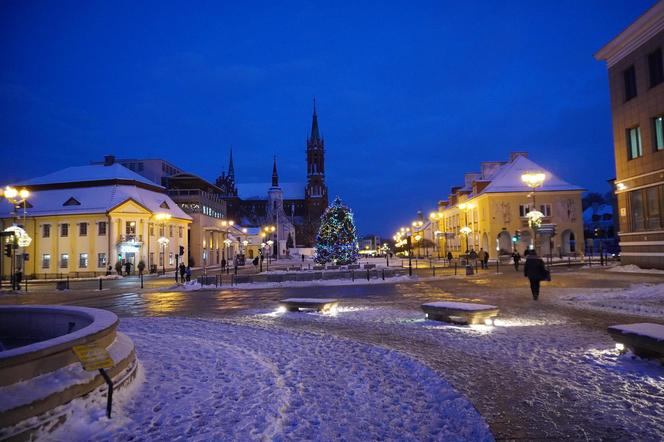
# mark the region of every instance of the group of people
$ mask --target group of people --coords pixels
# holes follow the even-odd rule
[[[185,266],[184,263],[180,263],[178,269],[180,277],[180,282],[183,283],[191,281],[191,277],[192,273],[191,267],[189,265]]]

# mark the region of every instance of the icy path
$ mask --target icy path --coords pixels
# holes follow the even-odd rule
[[[611,340],[603,331],[580,327],[565,317],[543,310],[536,316],[500,319],[495,326],[455,326],[424,320],[420,311],[388,307],[343,307],[335,317],[312,313],[286,313],[279,315],[259,312],[243,319],[269,328],[277,326],[307,330],[323,330],[328,334],[346,337],[399,350],[427,363],[468,396],[492,425],[497,437],[536,439],[569,438],[584,440],[664,440],[664,368],[660,364],[618,355]]]
[[[397,352],[346,340],[304,332],[203,320],[162,318],[123,318],[120,329],[134,340],[146,380],[134,394],[116,406],[116,414],[110,422],[91,410],[81,411],[50,438],[57,440],[64,437],[68,440],[384,440],[493,440],[487,425],[472,405],[431,370]]]

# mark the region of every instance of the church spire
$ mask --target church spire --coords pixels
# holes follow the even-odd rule
[[[277,187],[279,186],[278,181],[277,164],[276,161],[276,154],[274,157],[273,167],[272,178],[272,187]]]
[[[234,166],[233,161],[232,146],[230,150],[230,155],[228,173],[228,177],[233,180],[234,180]]]
[[[312,141],[318,141],[320,140],[320,136],[317,117],[316,106],[316,101],[314,97],[313,104],[313,108],[312,125],[310,139]]]

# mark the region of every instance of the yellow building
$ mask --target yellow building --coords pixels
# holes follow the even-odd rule
[[[165,192],[164,188],[118,164],[72,167],[20,183],[15,187],[28,189],[30,193],[25,204],[25,214],[23,207],[15,208],[4,199],[0,207],[1,231],[15,223],[23,227],[32,239],[30,246],[16,250],[15,264],[26,275],[34,275],[40,278],[60,275],[91,276],[105,273],[109,266],[115,267],[116,263],[131,263],[133,272],[142,260],[148,272],[153,267],[173,270],[179,257],[186,260],[188,229],[191,219]],[[10,275],[11,259],[3,255],[3,275]]]
[[[583,253],[583,227],[581,195],[584,189],[566,182],[529,159],[526,152],[513,152],[508,162],[482,162],[480,172],[464,174],[464,186],[453,187],[448,200],[439,202],[439,211],[431,216],[434,224],[432,228],[440,232],[437,236],[440,249],[445,255],[450,250],[455,257],[465,254],[467,250],[486,250],[493,259],[498,255],[509,255],[515,250],[522,254],[527,248],[534,246],[540,254],[558,256]],[[523,174],[543,174],[541,184],[533,189],[521,179]],[[529,222],[529,216],[534,216],[536,211],[541,213],[540,227],[534,230]],[[552,237],[552,229],[556,229]]]

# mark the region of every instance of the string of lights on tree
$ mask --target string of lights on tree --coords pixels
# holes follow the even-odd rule
[[[325,211],[321,217],[321,222],[315,245],[315,262],[320,264],[331,263],[343,265],[355,263],[358,259],[359,255],[359,248],[357,240],[357,235],[352,212],[348,207],[343,204],[338,196],[333,202]]]

